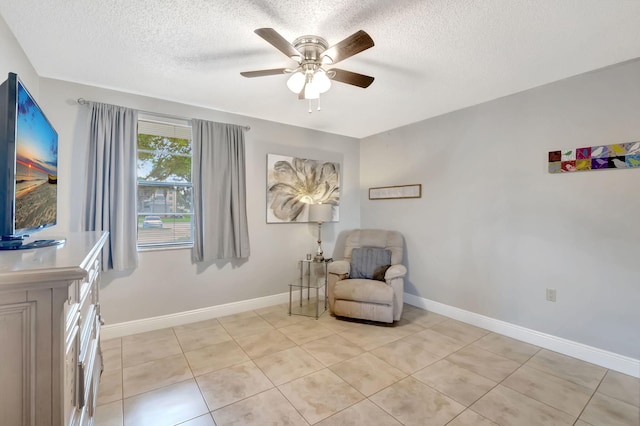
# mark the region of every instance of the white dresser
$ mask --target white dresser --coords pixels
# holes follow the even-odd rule
[[[98,384],[101,371],[99,286],[101,271],[101,251],[109,233],[97,232],[69,233],[65,245],[27,250],[0,252],[0,425],[14,426],[41,425],[89,425],[93,423]]]

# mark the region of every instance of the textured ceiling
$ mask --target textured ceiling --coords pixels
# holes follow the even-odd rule
[[[40,76],[110,88],[359,138],[619,62],[640,57],[640,0],[328,0],[318,1],[198,0],[0,0],[0,12]],[[288,67],[296,64],[252,32],[260,27],[273,27],[289,41],[307,33],[325,37],[331,46],[360,29],[370,33],[376,46],[338,64],[340,68],[374,76],[376,81],[366,90],[337,82],[321,99],[322,111],[307,112],[308,105],[286,89],[286,75],[247,79],[238,74],[242,71]]]

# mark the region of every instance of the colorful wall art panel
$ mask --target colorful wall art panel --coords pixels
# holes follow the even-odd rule
[[[332,221],[339,221],[340,181],[340,163],[308,159],[279,155],[267,154],[267,223],[290,223],[309,222],[309,204],[323,203],[332,205]]]
[[[640,141],[635,142],[579,148],[575,149],[552,151],[548,153],[548,169],[549,173],[557,173],[592,170],[611,169],[640,168]]]

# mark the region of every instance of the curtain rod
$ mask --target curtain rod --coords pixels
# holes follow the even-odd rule
[[[157,116],[176,119],[184,120],[186,119],[184,117],[155,112],[139,110],[138,111],[144,114],[156,115]],[[89,101],[83,98],[78,98],[77,103],[81,105],[86,105],[94,101]],[[240,125],[240,127],[241,127],[247,131],[251,131],[251,127],[246,125],[244,126]]]

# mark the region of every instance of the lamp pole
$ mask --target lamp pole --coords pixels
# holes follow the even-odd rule
[[[316,253],[314,260],[319,262],[324,260],[322,247],[321,246],[321,240],[322,240],[321,236],[322,222],[318,222],[318,239],[317,241],[318,245]]]

